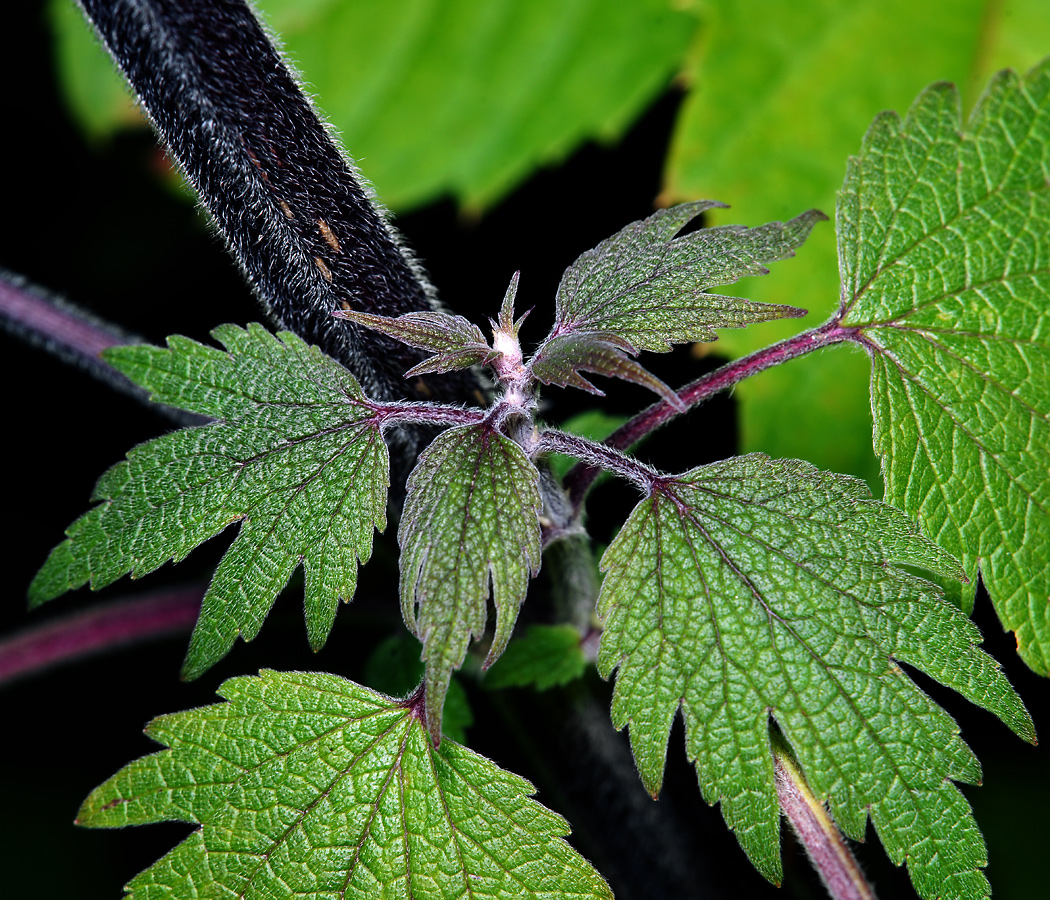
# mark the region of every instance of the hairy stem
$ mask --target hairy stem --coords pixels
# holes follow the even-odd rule
[[[649,466],[609,446],[550,428],[542,433],[535,449],[541,453],[561,453],[584,461],[587,466],[594,468],[596,475],[599,467],[632,482],[648,495],[654,483],[661,477],[660,473]]]
[[[876,900],[875,893],[865,878],[856,860],[827,810],[811,791],[802,774],[784,746],[775,740],[773,745],[776,789],[780,807],[833,900]]]
[[[180,633],[188,633],[196,620],[205,590],[205,586],[193,586],[157,594],[116,601],[67,616],[22,631],[0,641],[0,684],[38,673],[53,667],[118,647],[131,645]]]
[[[746,378],[779,364],[836,343],[856,339],[856,330],[841,325],[834,319],[821,326],[799,334],[727,364],[678,390],[677,395],[685,407],[679,411],[665,401],[659,401],[640,413],[612,434],[604,444],[618,450],[626,450],[677,416],[714,395],[733,386]],[[589,462],[581,462],[566,475],[565,486],[575,508],[579,508],[599,471],[597,466]]]
[[[489,411],[446,404],[415,402],[380,402],[369,399],[368,406],[374,410],[383,428],[409,424],[418,425],[454,426],[479,424],[485,420]]]

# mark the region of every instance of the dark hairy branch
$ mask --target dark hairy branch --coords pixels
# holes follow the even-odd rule
[[[478,389],[470,373],[457,373],[407,385],[402,374],[423,357],[414,350],[331,317],[334,309],[351,308],[389,316],[434,308],[433,293],[422,273],[362,184],[350,161],[333,140],[248,5],[240,0],[79,0],[175,158],[191,181],[264,307],[278,323],[319,346],[350,369],[372,397],[465,401]]]

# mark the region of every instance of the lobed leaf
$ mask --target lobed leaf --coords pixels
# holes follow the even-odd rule
[[[529,364],[534,375],[545,384],[570,385],[597,392],[578,372],[584,370],[645,385],[675,405],[680,405],[668,388],[627,357],[644,350],[666,353],[674,343],[716,340],[715,328],[737,327],[778,318],[803,316],[805,311],[787,306],[761,303],[709,293],[709,289],[749,276],[769,273],[763,263],[792,256],[824,214],[811,210],[786,223],[776,222],[750,229],[740,226],[700,229],[678,238],[679,232],[703,211],[723,205],[713,201],[699,201],[661,210],[644,220],[634,222],[579,257],[564,273],[556,297],[556,324]]]
[[[555,335],[573,332],[610,332],[642,351],[667,352],[674,343],[717,340],[714,329],[743,326],[773,319],[803,315],[803,311],[789,306],[761,303],[707,293],[711,287],[732,283],[742,277],[769,274],[764,263],[792,257],[816,223],[827,217],[813,209],[786,223],[775,222],[755,228],[732,226],[699,229],[680,237],[679,232],[707,209],[724,206],[714,201],[699,201],[659,210],[647,219],[634,222],[581,256],[565,271],[557,292]]]
[[[819,472],[807,463],[750,455],[692,470],[659,484],[635,510],[601,560],[606,573],[597,605],[604,628],[597,664],[604,676],[618,669],[612,712],[616,727],[630,726],[630,741],[645,785],[655,795],[660,789],[671,723],[681,707],[688,750],[706,800],[721,803],[724,817],[759,870],[772,881],[780,881],[779,823],[769,731],[771,717],[787,739],[809,782],[848,836],[861,840],[869,814],[892,860],[907,860],[912,880],[923,897],[987,896],[984,844],[964,798],[950,780],[979,782],[980,766],[960,738],[955,722],[909,679],[897,662],[908,663],[996,714],[1022,737],[1035,739],[1031,719],[994,661],[977,648],[980,636],[975,626],[932,585],[902,568],[917,566],[950,578],[962,575],[954,559],[923,537],[902,512],[872,499],[859,479]]]
[[[471,366],[491,356],[492,351],[480,329],[464,317],[437,311],[414,312],[395,317],[383,316],[356,310],[345,309],[336,311],[333,315],[390,336],[409,346],[428,351],[435,355],[408,370],[406,376],[446,372]]]
[[[257,324],[242,328],[226,324],[212,332],[228,352],[176,336],[169,338],[168,349],[144,346],[114,348],[105,357],[159,402],[216,419],[208,425],[180,430],[136,447],[99,480],[92,498],[100,503],[69,527],[67,540],[54,549],[29,588],[32,606],[88,583],[97,590],[128,574],[137,579],[169,560],[181,561],[191,550],[239,521],[239,534],[221,560],[205,597],[184,667],[184,677],[194,678],[224,656],[240,633],[247,641],[255,637],[276,597],[300,563],[305,570],[305,613],[310,646],[322,646],[332,625],[339,600],[349,601],[355,593],[358,563],[370,558],[373,528],[384,529],[389,457],[375,417],[351,373],[291,333],[272,336]]]
[[[533,786],[450,740],[434,748],[413,700],[397,701],[330,674],[261,672],[259,676],[228,679],[218,691],[228,702],[161,717],[150,723],[146,734],[170,748],[133,762],[91,793],[77,815],[78,825],[110,828],[177,819],[201,827],[126,887],[132,900],[158,897],[238,896],[250,900],[293,895],[307,900],[395,897],[462,898],[609,898],[612,894],[600,876],[561,838],[569,832],[565,821],[530,799]]]
[[[876,450],[882,461],[887,501],[918,517],[930,536],[963,561],[970,585],[949,592],[964,610],[970,611],[979,572],[1005,627],[1016,632],[1019,653],[1033,670],[1050,674],[1050,363],[1050,59],[1022,78],[1005,71],[994,79],[965,127],[960,121],[958,94],[951,85],[935,85],[919,96],[904,122],[892,113],[878,117],[865,138],[860,155],[850,161],[838,208],[839,251],[843,290],[840,323],[853,328],[872,358],[871,388]]]
[[[406,502],[398,534],[401,548],[400,596],[404,621],[424,645],[423,658],[426,663],[426,701],[434,739],[439,741],[442,709],[451,672],[461,666],[471,639],[481,637],[485,631],[490,590],[496,611],[495,632],[485,665],[495,662],[507,644],[531,576],[539,570],[541,550],[539,516],[542,508],[538,471],[519,446],[485,423],[475,426],[459,426],[443,432],[421,456],[408,481]]]

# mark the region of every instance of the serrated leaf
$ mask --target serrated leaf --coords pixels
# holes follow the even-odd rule
[[[435,749],[412,701],[397,701],[330,674],[261,672],[259,676],[227,680],[218,691],[227,702],[154,719],[146,733],[169,748],[129,764],[88,796],[77,817],[79,825],[111,827],[175,820],[201,826],[180,845],[128,884],[130,898],[235,896],[250,900],[294,896],[308,900],[396,898],[529,897],[608,898],[612,894],[600,876],[560,838],[569,833],[565,821],[530,799],[533,786],[450,740]]]
[[[436,355],[407,370],[406,376],[446,372],[471,366],[482,361],[493,353],[480,329],[464,317],[437,311],[414,312],[395,317],[382,316],[361,311],[345,309],[336,311],[333,315],[388,335],[409,346],[428,351]]]
[[[525,635],[512,641],[500,658],[486,674],[483,683],[485,687],[492,689],[511,687],[533,686],[540,691],[566,684],[581,677],[587,665],[587,660],[583,652],[579,633],[573,625],[534,625],[529,627]]]
[[[161,403],[216,419],[207,426],[183,429],[138,446],[99,480],[93,498],[100,503],[70,526],[67,540],[54,549],[30,587],[30,604],[37,605],[88,582],[97,590],[128,574],[137,579],[170,560],[181,561],[191,550],[239,520],[240,531],[219,565],[204,600],[184,667],[184,677],[196,677],[224,656],[240,633],[247,641],[255,637],[276,597],[300,563],[305,570],[305,607],[308,637],[315,650],[325,643],[339,600],[349,601],[355,592],[358,564],[370,558],[373,528],[384,529],[389,458],[375,418],[355,379],[347,370],[290,332],[274,337],[257,324],[242,329],[227,324],[212,331],[228,352],[176,336],[169,338],[168,349],[140,345],[107,350],[106,359]]]
[[[903,122],[893,113],[878,117],[866,137],[859,157],[851,160],[839,204],[838,225],[843,292],[842,325],[853,327],[872,360],[871,388],[876,450],[882,459],[887,500],[919,518],[930,537],[962,560],[971,584],[952,596],[968,612],[979,571],[1004,626],[1016,632],[1020,654],[1035,671],[1050,675],[1050,317],[1050,61],[1046,61],[1022,79],[1006,71],[995,78],[965,127],[960,121],[959,98],[951,85],[935,85],[921,95]]]
[[[646,385],[676,406],[680,404],[665,385],[629,359],[642,350],[666,353],[674,343],[717,340],[716,328],[735,328],[772,319],[805,315],[795,307],[761,303],[709,293],[709,289],[744,277],[769,273],[763,263],[791,257],[823,215],[813,209],[786,223],[775,222],[752,229],[736,226],[702,229],[678,237],[683,228],[704,211],[722,205],[714,201],[698,201],[663,210],[631,224],[582,255],[565,271],[557,292],[555,325],[529,364],[534,375],[545,384],[570,385],[597,392],[579,373],[581,369]]]
[[[519,446],[485,423],[477,426],[461,426],[444,431],[421,456],[408,481],[406,502],[398,536],[401,549],[400,596],[404,621],[425,647],[427,708],[435,741],[439,739],[442,710],[449,677],[462,663],[471,639],[481,637],[485,631],[490,590],[496,611],[495,632],[485,665],[497,660],[510,636],[530,578],[540,566],[540,513],[542,509],[538,471]]]
[[[605,626],[597,663],[604,676],[618,669],[612,712],[616,726],[630,725],[631,744],[645,785],[655,794],[661,785],[669,731],[679,707],[685,719],[688,757],[694,760],[704,798],[721,804],[724,817],[759,870],[774,882],[780,880],[779,821],[769,737],[770,717],[784,733],[816,795],[826,800],[845,834],[862,840],[868,811],[889,855],[898,864],[906,858],[913,881],[924,898],[986,896],[984,844],[964,798],[949,780],[979,782],[981,768],[959,736],[957,725],[904,674],[897,661],[912,665],[996,714],[1022,737],[1034,738],[1031,719],[993,660],[976,647],[980,635],[974,625],[933,586],[901,568],[915,566],[949,577],[961,574],[956,561],[923,537],[900,511],[871,499],[867,487],[857,479],[819,472],[806,463],[751,455],[695,469],[661,484],[639,504],[602,559],[605,576],[597,606]]]
[[[546,341],[530,364],[531,373],[544,384],[574,387],[602,397],[605,393],[580,374],[588,372],[619,379],[648,388],[679,410],[685,410],[682,402],[671,388],[630,357],[639,351],[615,334],[585,332],[560,335]]]

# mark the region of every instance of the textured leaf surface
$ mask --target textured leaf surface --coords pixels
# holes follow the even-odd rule
[[[512,641],[503,654],[486,675],[483,684],[490,689],[509,687],[532,686],[541,691],[568,683],[581,677],[587,664],[578,632],[573,625],[531,625],[523,636]]]
[[[255,637],[275,599],[300,563],[304,567],[307,632],[312,646],[320,648],[330,630],[339,600],[350,601],[355,591],[358,565],[371,554],[373,528],[383,529],[389,474],[388,454],[374,417],[353,375],[290,332],[274,337],[257,324],[244,329],[226,324],[212,332],[228,353],[175,335],[166,349],[147,346],[121,347],[106,353],[107,360],[150,392],[155,401],[216,419],[206,426],[183,429],[138,446],[99,480],[93,498],[100,503],[68,528],[68,539],[53,551],[30,587],[30,601],[36,605],[89,582],[97,590],[128,574],[137,579],[169,560],[180,561],[199,545],[240,520],[239,534],[219,564],[204,601],[183,672],[194,678],[227,653],[239,633],[248,641]]]
[[[564,273],[557,292],[555,325],[529,365],[537,378],[547,384],[568,385],[595,390],[578,372],[584,370],[643,384],[675,403],[664,385],[627,357],[643,350],[666,352],[676,343],[717,340],[716,328],[735,328],[773,319],[803,315],[804,311],[793,307],[761,303],[709,293],[710,288],[768,272],[763,263],[791,257],[823,215],[811,210],[786,223],[776,222],[750,229],[740,226],[700,229],[679,237],[683,228],[706,210],[722,205],[712,201],[700,201],[658,211],[645,220],[635,221],[578,258]]]
[[[664,199],[670,203],[715,195],[732,201],[732,221],[755,223],[788,216],[811,205],[830,213],[842,182],[844,162],[856,149],[871,120],[884,109],[905,110],[925,86],[939,79],[958,83],[968,110],[993,72],[1009,65],[1023,72],[1050,50],[1050,17],[1045,0],[927,0],[813,0],[801,16],[797,4],[775,0],[712,0],[704,5],[704,24],[685,76],[692,88],[681,107],[666,167]],[[862,354],[836,350],[773,369],[740,384],[734,395],[739,401],[742,450],[808,459],[822,468],[866,477],[878,496],[882,480],[870,441],[869,365]],[[753,300],[798,304],[812,310],[807,320],[783,320],[724,334],[715,351],[738,357],[827,320],[839,303],[835,242],[830,229],[817,229],[796,261],[777,269],[774,278],[749,280],[733,290]],[[730,221],[722,211],[711,211],[714,223]]]
[[[329,674],[263,672],[257,677],[231,678],[219,690],[227,702],[154,719],[146,733],[169,748],[131,763],[87,797],[76,821],[90,827],[112,827],[175,820],[200,825],[186,840],[127,885],[131,898],[184,897],[300,898],[307,900],[397,898],[607,898],[612,894],[598,874],[560,838],[569,832],[566,822],[530,799],[533,786],[450,740],[435,749],[413,707]]]
[[[334,315],[388,335],[410,346],[431,352],[435,355],[408,370],[406,375],[446,372],[471,366],[491,355],[492,351],[480,329],[463,317],[436,311],[415,312],[396,317],[382,316],[355,310],[339,310]]]
[[[424,645],[427,705],[435,740],[440,736],[441,714],[449,677],[462,663],[471,639],[481,637],[485,630],[490,589],[496,612],[495,632],[486,663],[496,660],[507,644],[530,579],[540,566],[540,514],[542,507],[537,470],[518,445],[486,425],[455,427],[441,434],[421,456],[408,481],[408,491],[399,533],[401,560],[400,594],[404,621]]]
[[[559,161],[587,139],[614,141],[670,82],[679,69],[697,25],[696,12],[656,0],[609,4],[590,0],[416,0],[392,5],[384,0],[264,0],[256,5],[276,32],[323,109],[387,204],[400,211],[449,193],[473,209],[488,206],[540,166]],[[119,106],[109,114],[90,105],[83,85],[103,81],[115,97],[121,90],[111,64],[81,23],[71,16],[56,23],[80,56],[64,56],[64,86],[77,111],[101,134],[121,125]]]
[[[931,585],[900,568],[914,565],[949,577],[960,574],[954,560],[922,536],[900,511],[874,500],[859,479],[822,473],[805,463],[752,455],[695,469],[668,482],[639,504],[602,559],[607,572],[599,598],[599,614],[605,625],[597,664],[604,675],[618,668],[612,715],[618,727],[626,725],[644,783],[654,794],[660,789],[670,727],[680,707],[686,724],[688,755],[695,763],[704,797],[721,803],[723,815],[758,868],[772,880],[780,880],[779,824],[769,732],[771,717],[788,740],[816,794],[825,799],[846,834],[862,839],[868,811],[891,858],[898,864],[906,858],[913,881],[924,898],[986,896],[984,844],[965,799],[949,779],[976,783],[981,767],[959,737],[957,725],[906,676],[896,661],[908,663],[992,711],[1026,739],[1034,736],[1030,718],[992,659],[975,646],[981,637],[972,623]]]
[[[741,327],[756,322],[802,314],[797,308],[764,304],[707,293],[711,287],[732,283],[742,277],[767,274],[764,263],[791,257],[823,215],[811,210],[786,223],[775,222],[755,228],[733,226],[699,229],[678,238],[683,228],[706,210],[722,205],[712,201],[698,201],[663,210],[629,225],[578,258],[564,273],[557,292],[555,334],[609,331],[639,349],[666,353],[674,343],[716,340],[715,328]]]
[[[958,96],[952,86],[938,85],[921,94],[904,122],[891,113],[878,117],[866,137],[859,157],[851,160],[839,207],[840,252],[844,301],[841,322],[856,327],[872,358],[871,389],[877,451],[882,458],[887,500],[919,518],[930,536],[962,560],[971,584],[956,600],[969,612],[979,570],[1004,625],[1017,633],[1019,653],[1034,670],[1050,675],[1050,349],[1050,60],[1021,79],[1009,72],[996,77],[965,128],[960,121]]]

